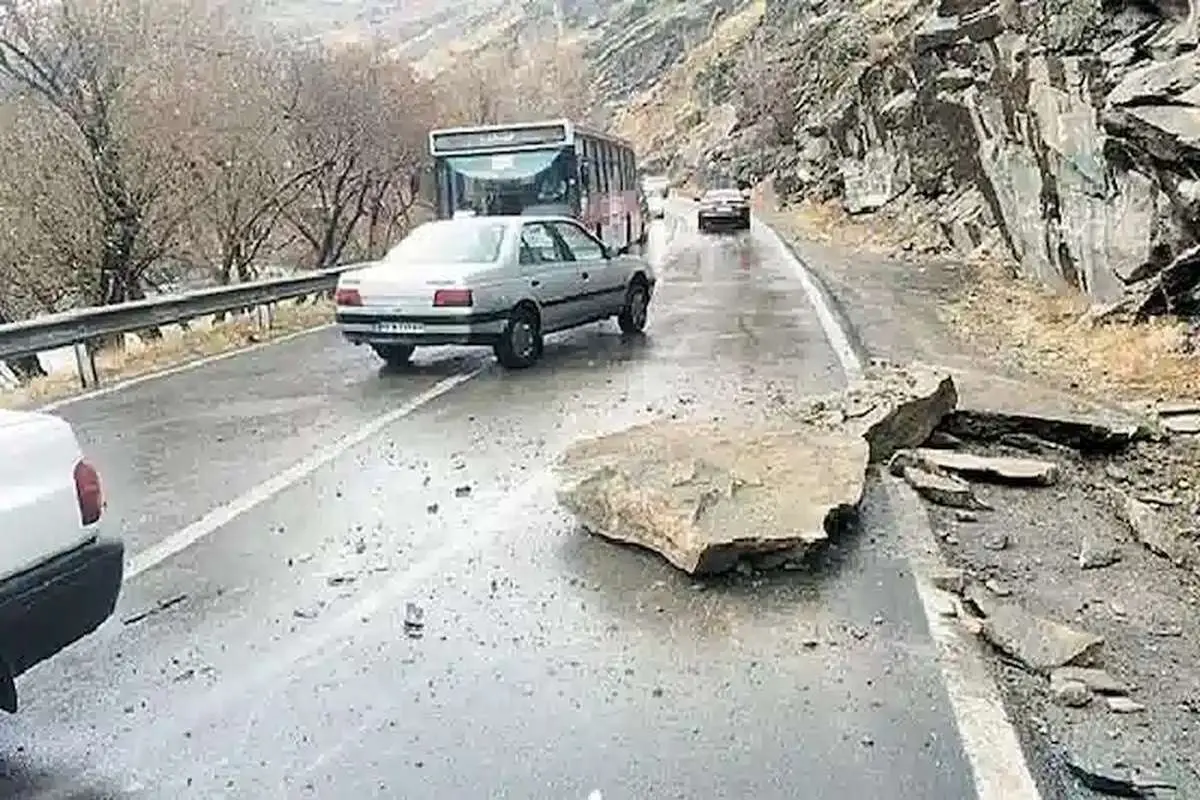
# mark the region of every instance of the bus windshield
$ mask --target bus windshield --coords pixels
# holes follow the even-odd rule
[[[525,213],[568,214],[570,210],[569,194],[571,161],[569,147],[556,149],[519,152],[448,156],[440,158],[439,179],[444,181],[452,212],[470,211],[482,216],[503,215],[517,215]]]

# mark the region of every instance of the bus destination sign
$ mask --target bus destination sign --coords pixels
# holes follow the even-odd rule
[[[435,133],[432,136],[433,152],[438,153],[456,151],[487,150],[500,147],[519,147],[535,145],[551,145],[566,142],[567,134],[564,125],[550,125],[541,127]]]

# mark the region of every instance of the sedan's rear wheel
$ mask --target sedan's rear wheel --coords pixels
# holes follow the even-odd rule
[[[621,331],[627,334],[635,334],[643,332],[647,322],[648,314],[649,293],[647,288],[643,283],[639,282],[631,285],[628,291],[625,304],[618,317],[618,324]]]
[[[538,315],[532,308],[520,307],[512,312],[494,349],[497,359],[502,366],[512,369],[522,369],[533,365],[541,357],[543,350],[543,338]]]
[[[408,364],[415,350],[415,346],[404,344],[372,344],[371,347],[380,358],[390,367],[398,367]]]

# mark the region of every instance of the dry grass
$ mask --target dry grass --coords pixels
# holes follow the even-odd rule
[[[333,305],[324,299],[317,303],[280,305],[276,310],[273,326],[268,331],[259,327],[253,317],[237,317],[207,328],[185,331],[138,348],[128,348],[122,351],[107,351],[97,354],[96,363],[102,384],[132,378],[206,357],[232,351],[331,323],[333,319]],[[0,390],[0,408],[19,408],[33,406],[82,392],[74,369],[36,380],[15,390]]]
[[[820,203],[806,200],[794,206],[780,208],[772,188],[765,184],[756,189],[756,208],[787,229],[809,240],[842,246],[868,249],[875,252],[894,255],[898,252],[932,253],[944,247],[941,236],[930,222],[920,216],[919,211],[900,205],[866,216],[851,216],[835,201]]]
[[[980,259],[973,266],[977,279],[967,294],[943,311],[944,318],[958,334],[974,346],[1004,358],[1023,371],[1059,385],[1104,399],[1130,401],[1200,399],[1200,358],[1185,352],[1187,327],[1177,320],[1165,318],[1142,324],[1116,322],[1098,325],[1089,317],[1087,300],[1079,296],[1059,293],[1026,279],[1013,278],[1011,266],[997,259]]]
[[[978,352],[1052,385],[1103,400],[1133,402],[1200,399],[1200,357],[1185,353],[1187,326],[1175,319],[1158,319],[1142,325],[1125,322],[1096,323],[1090,315],[1088,300],[1077,294],[1064,294],[1027,279],[1016,278],[1012,259],[982,250],[965,260],[972,289],[936,312],[970,352]],[[934,250],[937,234],[926,221],[913,218],[919,210],[893,210],[861,217],[850,217],[836,204],[807,203],[781,210],[770,185],[762,185],[756,192],[758,204],[768,219],[793,235],[837,246],[883,253],[895,257],[904,252],[910,256],[909,263],[897,259],[898,268],[919,266],[910,257]]]

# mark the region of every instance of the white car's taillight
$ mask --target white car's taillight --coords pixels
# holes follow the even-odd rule
[[[97,470],[85,460],[80,460],[76,465],[74,471],[74,479],[82,525],[92,525],[100,519],[103,509],[103,494]]]

